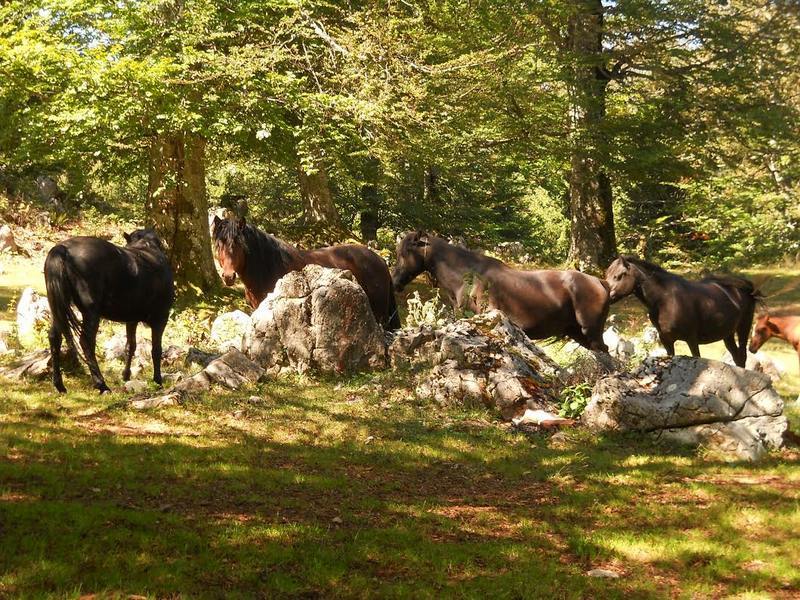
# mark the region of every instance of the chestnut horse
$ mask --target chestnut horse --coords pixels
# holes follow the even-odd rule
[[[59,243],[50,250],[45,260],[44,271],[48,299],[53,319],[49,334],[53,384],[59,392],[65,392],[60,367],[60,351],[63,337],[71,350],[76,348],[74,337],[78,337],[81,353],[88,365],[94,385],[101,393],[109,391],[98,365],[95,354],[96,337],[101,318],[126,323],[127,351],[123,380],[129,380],[131,360],[136,350],[136,331],[139,321],[149,325],[152,331],[153,380],[158,384],[162,383],[161,371],[162,337],[174,299],[174,289],[172,269],[158,236],[149,228],[125,234],[126,246],[121,248],[105,240],[94,237],[73,237]],[[82,319],[78,319],[72,304],[80,311]]]
[[[699,345],[723,340],[736,365],[744,368],[746,362],[747,342],[756,304],[762,297],[751,281],[733,276],[709,276],[699,281],[691,281],[667,271],[659,266],[632,256],[619,256],[606,270],[612,303],[633,293],[647,307],[649,318],[658,331],[661,342],[670,356],[674,356],[674,342],[681,339],[687,343],[693,356],[700,357]],[[736,339],[737,333],[739,342],[737,347]]]
[[[800,316],[796,315],[774,315],[764,314],[757,320],[752,338],[749,347],[750,352],[755,353],[769,339],[773,337],[786,341],[792,345],[800,358]]]
[[[398,329],[400,325],[391,278],[386,264],[382,258],[364,246],[352,244],[332,246],[314,250],[303,250],[295,247],[246,223],[244,217],[222,219],[214,217],[212,233],[215,255],[222,268],[222,277],[225,285],[232,286],[238,274],[245,287],[245,296],[251,307],[256,308],[267,295],[273,291],[277,281],[289,272],[302,269],[306,264],[317,264],[322,266],[349,270],[364,290],[366,294],[376,321],[388,330]]]
[[[408,233],[397,245],[397,263],[393,272],[393,283],[398,291],[422,272],[427,271],[444,291],[452,307],[478,312],[486,308],[495,308],[503,312],[532,339],[568,336],[587,348],[608,352],[602,337],[609,308],[609,295],[605,282],[595,277],[576,271],[541,270],[537,271],[523,271],[514,269],[497,260],[451,244],[441,238],[418,231]]]

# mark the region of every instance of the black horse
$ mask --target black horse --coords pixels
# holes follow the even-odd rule
[[[136,348],[136,329],[140,321],[152,328],[152,357],[155,383],[162,384],[161,371],[162,337],[174,299],[173,273],[160,240],[153,230],[143,229],[124,235],[127,243],[124,249],[100,238],[82,236],[70,238],[54,246],[49,252],[45,261],[44,270],[47,293],[53,319],[49,334],[53,384],[59,392],[65,392],[60,366],[60,351],[63,336],[70,348],[75,348],[74,337],[78,337],[81,353],[89,367],[94,385],[101,393],[109,390],[99,369],[95,354],[96,339],[100,318],[126,323],[127,341],[127,355],[123,378],[126,382],[130,377],[130,364]],[[73,303],[83,316],[79,320],[73,308]]]
[[[397,245],[397,261],[393,274],[394,287],[399,291],[424,270],[431,274],[453,307],[478,312],[489,307],[499,309],[524,330],[530,338],[539,339],[554,336],[568,336],[591,350],[608,351],[602,337],[609,308],[609,295],[605,282],[593,276],[576,271],[543,270],[531,271],[516,270],[499,261],[450,244],[443,239],[418,231],[408,233]]]
[[[657,329],[662,343],[670,356],[674,355],[674,342],[681,339],[687,343],[693,356],[700,357],[699,345],[723,340],[737,366],[745,367],[748,338],[756,305],[762,296],[749,280],[732,276],[709,276],[699,281],[691,281],[667,271],[661,267],[632,256],[619,256],[606,270],[606,279],[609,285],[612,303],[633,293],[648,308],[649,319]],[[736,338],[737,334],[739,342],[737,347]]]
[[[365,292],[376,320],[387,330],[395,330],[401,326],[388,267],[382,258],[365,246],[353,244],[334,246],[311,250],[297,248],[246,223],[245,218],[231,219],[222,219],[214,217],[212,233],[215,255],[222,269],[222,278],[227,287],[234,284],[237,273],[245,287],[245,296],[251,306],[255,309],[267,295],[272,292],[278,280],[289,272],[302,269],[305,265],[316,264],[350,271]]]

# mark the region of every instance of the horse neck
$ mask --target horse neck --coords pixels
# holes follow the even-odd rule
[[[634,293],[639,300],[649,307],[660,304],[663,300],[666,294],[663,273],[654,273],[636,265],[636,286],[634,289]]]
[[[274,250],[272,256],[251,256],[243,270],[239,275],[242,282],[249,291],[252,298],[251,304],[261,302],[267,295],[273,291],[278,280],[291,271],[301,269],[305,264],[305,252],[275,237],[275,243],[286,252],[290,258],[289,264],[284,263],[280,254],[279,250]],[[265,269],[265,262],[271,266],[270,270]]]
[[[778,333],[772,333],[772,336],[789,342],[793,344],[800,344],[800,317],[796,316],[786,316],[770,316],[769,321],[778,327]]]
[[[454,246],[443,240],[436,238],[431,243],[430,249],[425,261],[426,270],[432,274],[438,282],[440,286],[454,293],[464,284],[464,275],[470,272],[482,274],[485,269],[481,262],[486,259],[466,249]]]

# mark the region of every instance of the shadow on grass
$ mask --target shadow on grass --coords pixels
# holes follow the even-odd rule
[[[738,569],[740,530],[732,521],[731,505],[767,507],[773,520],[790,521],[796,513],[797,493],[762,485],[730,485],[730,475],[741,472],[742,466],[711,462],[698,463],[690,455],[623,436],[593,437],[576,434],[562,449],[537,436],[529,437],[456,417],[447,428],[431,406],[395,405],[383,410],[377,397],[344,402],[327,382],[323,390],[276,384],[262,389],[270,404],[256,407],[233,395],[212,395],[192,406],[149,415],[208,428],[190,435],[162,435],[135,429],[142,415],[112,410],[100,423],[57,412],[16,411],[0,422],[0,592],[23,595],[104,592],[222,597],[285,596],[662,597],[671,586],[649,575],[651,568],[700,585],[724,585],[726,590],[783,589],[785,580],[771,573]],[[668,549],[648,562],[634,563],[624,544],[626,539]],[[618,566],[629,575],[616,581],[586,578],[585,570],[605,563]],[[778,458],[745,469],[749,477],[773,477],[788,466]],[[131,422],[130,435],[108,434],[103,426]],[[695,548],[686,539],[705,534],[706,544]],[[774,538],[779,547],[793,548],[794,541]]]

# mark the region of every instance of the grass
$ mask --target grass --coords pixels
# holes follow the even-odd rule
[[[139,412],[121,405],[124,395],[96,396],[85,373],[65,377],[70,394],[56,395],[47,382],[3,383],[0,405],[0,597],[251,597],[742,598],[795,598],[800,596],[800,453],[789,447],[756,464],[719,462],[703,453],[635,436],[593,434],[575,429],[552,437],[519,433],[483,411],[446,410],[413,398],[405,373],[383,373],[344,379],[276,379],[237,393],[218,390],[174,407]],[[770,343],[766,352],[787,359],[788,375],[777,388],[787,400],[798,394],[800,379],[783,346]],[[11,261],[0,290],[8,299],[32,279]],[[615,304],[625,331],[640,328],[644,314],[635,303]],[[596,579],[585,575],[593,567],[615,570],[620,579]],[[102,365],[112,388],[120,390],[119,366]],[[800,408],[793,404],[787,411],[794,431],[800,427]],[[703,356],[714,356],[716,345],[702,346]],[[780,275],[797,279],[796,270]]]
[[[764,597],[792,597],[800,592],[800,475],[796,451],[786,450],[757,465],[717,463],[683,449],[623,435],[598,437],[576,430],[555,438],[522,435],[482,413],[451,411],[409,399],[403,376],[381,374],[344,381],[275,380],[243,393],[214,392],[182,406],[143,412],[117,407],[120,395],[98,397],[82,377],[67,379],[71,394],[58,397],[40,382],[13,387],[0,402],[0,596],[77,597],[81,594],[208,597],[298,596],[385,597],[715,597],[759,592]],[[588,578],[585,571],[597,567],[611,568],[624,575],[618,580]]]

